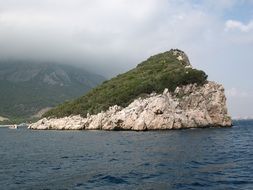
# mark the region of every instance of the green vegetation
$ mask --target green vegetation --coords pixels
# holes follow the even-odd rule
[[[46,63],[42,63],[1,61],[0,64],[0,116],[6,117],[10,119],[10,121],[2,121],[0,124],[18,123],[32,120],[32,116],[44,108],[57,106],[59,104],[67,100],[71,100],[77,98],[104,81],[104,78],[100,76],[72,66]]]
[[[163,53],[151,57],[137,66],[137,67],[108,81],[106,81],[101,85],[93,89],[83,96],[73,101],[66,102],[44,114],[45,117],[60,117],[79,114],[85,117],[87,113],[94,114],[98,113],[101,111],[106,110],[111,106],[116,104],[125,107],[135,99],[138,97],[146,95],[153,92],[161,93],[166,88],[173,92],[177,86],[179,86],[194,83],[201,85],[206,82],[207,76],[203,71],[184,67],[176,58],[171,51]]]

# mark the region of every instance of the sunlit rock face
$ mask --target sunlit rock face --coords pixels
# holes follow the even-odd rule
[[[137,131],[152,130],[181,129],[188,128],[211,127],[229,127],[232,125],[232,121],[228,114],[226,104],[226,99],[223,86],[213,82],[208,82],[200,87],[195,84],[192,84],[176,88],[174,92],[169,92],[166,88],[162,94],[151,93],[147,98],[139,98],[134,101],[127,107],[123,108],[116,105],[111,107],[107,111],[94,115],[90,115],[88,114],[86,118],[79,116],[72,116],[61,118],[52,118],[50,119],[44,118],[29,126],[30,129],[79,130],[133,130]]]
[[[188,68],[192,68],[192,65],[191,65],[188,57],[184,51],[177,49],[171,49],[172,52],[175,57],[176,55],[177,60],[179,60],[184,66]]]

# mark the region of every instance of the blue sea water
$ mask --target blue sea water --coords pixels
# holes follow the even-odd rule
[[[253,121],[247,121],[243,122],[235,122],[235,126],[231,128],[217,128],[143,132],[117,131],[113,132],[101,131],[33,131],[22,128],[17,130],[5,128],[0,128],[0,190],[11,189],[49,189],[138,189],[213,189],[253,189]]]

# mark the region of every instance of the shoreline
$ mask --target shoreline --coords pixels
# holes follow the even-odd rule
[[[226,128],[231,128],[236,126],[232,124],[233,125],[225,126],[210,126],[196,127],[186,128],[188,127],[182,128],[164,129],[153,129],[141,130],[123,129],[116,129],[112,130],[108,129],[35,129],[27,128],[28,130],[37,131],[78,131],[101,132],[99,131],[106,132],[155,132],[174,131],[187,130],[204,129],[209,129]]]
[[[19,125],[15,124],[11,125],[0,125],[0,128],[5,128],[14,129],[18,129],[19,127]]]
[[[8,128],[14,125],[0,125],[0,128]]]
[[[116,130],[131,130],[135,131],[158,130],[165,130],[189,128],[225,127],[229,127],[232,125],[232,121],[227,111],[226,104],[226,99],[223,86],[210,81],[202,86],[197,86],[196,84],[192,84],[176,88],[175,92],[170,92],[166,88],[162,94],[151,93],[148,97],[136,99],[126,107],[122,107],[117,105],[111,106],[108,110],[92,115],[88,114],[84,117],[80,115],[72,115],[59,118],[43,118],[29,126],[30,129],[47,130],[53,129],[62,130],[107,130],[111,131]]]

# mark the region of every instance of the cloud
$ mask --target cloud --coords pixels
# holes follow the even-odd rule
[[[245,91],[240,90],[236,88],[233,88],[226,90],[226,95],[229,97],[244,98],[250,97],[251,96],[250,93],[249,93]]]
[[[252,35],[248,34],[247,36],[237,33],[224,32],[224,25],[225,21],[221,18],[220,10],[224,11],[234,6],[237,1],[233,0],[223,0],[218,3],[210,0],[204,1],[188,0],[190,1],[176,0],[121,0],[95,0],[91,1],[87,0],[46,0],[42,1],[26,0],[18,1],[14,0],[0,1],[0,55],[1,59],[29,59],[46,61],[63,62],[74,64],[80,64],[85,66],[110,77],[131,68],[151,55],[174,48],[179,48],[185,50],[188,54],[194,66],[204,69],[212,78],[212,72],[217,73],[215,69],[224,56],[228,57],[235,48],[230,45],[236,40],[251,44]],[[248,54],[245,59],[250,60],[251,56]],[[225,49],[227,52],[219,53]],[[227,65],[225,61],[222,65]]]
[[[251,21],[247,24],[243,24],[242,22],[234,20],[228,20],[227,22],[226,20],[225,27],[225,31],[235,30],[239,30],[243,32],[249,32],[253,30],[253,21]]]
[[[188,55],[193,66],[203,70],[209,75],[209,79],[219,82],[230,89],[227,93],[230,99],[239,99],[245,102],[241,105],[231,106],[231,113],[239,113],[243,106],[253,105],[250,94],[231,87],[239,86],[249,92],[253,91],[252,83],[253,57],[252,51],[253,47],[253,19],[248,13],[246,21],[236,17],[246,10],[241,7],[252,7],[253,0],[224,0],[218,1],[208,0],[204,1],[196,0],[106,0],[45,0],[41,1],[37,0],[0,0],[0,59],[13,59],[49,61],[81,65],[100,74],[111,77],[130,69],[153,54],[166,51],[172,48],[178,48],[184,50]],[[235,105],[235,101],[229,101],[229,105]],[[252,106],[248,106],[250,111]]]
[[[0,58],[6,58],[29,59],[62,62],[75,62],[82,63],[90,67],[94,67],[101,72],[108,73],[112,75],[122,70],[127,70],[150,55],[176,47],[185,47],[193,41],[199,41],[202,36],[207,37],[205,30],[212,21],[210,17],[203,11],[199,9],[194,9],[190,3],[164,0],[109,0],[105,1],[99,0],[89,1],[77,0],[69,1],[65,0],[43,1],[37,4],[30,0],[24,0],[22,3],[11,0],[9,1],[0,1],[0,24],[1,28],[0,33]],[[110,67],[114,68],[113,72]]]

